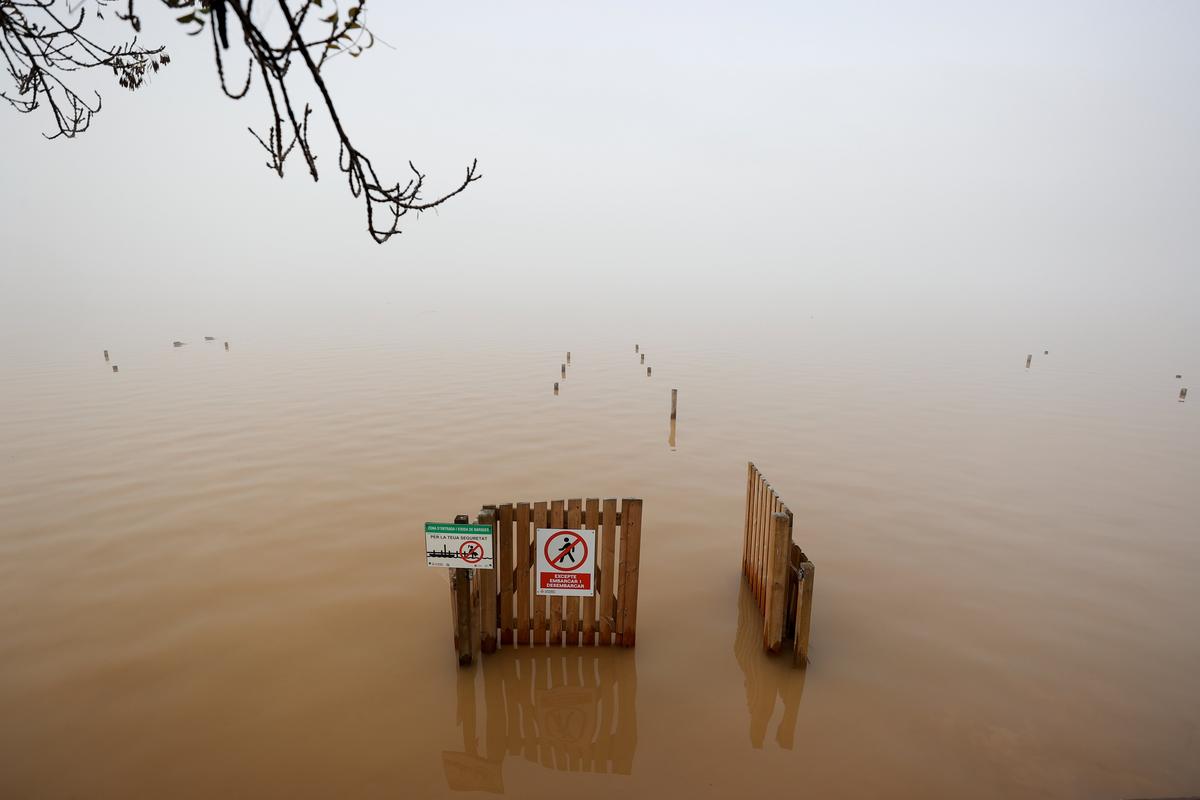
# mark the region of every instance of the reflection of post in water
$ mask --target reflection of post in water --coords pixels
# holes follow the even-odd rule
[[[750,739],[753,747],[761,749],[770,722],[775,713],[777,696],[782,699],[783,712],[774,737],[781,748],[792,750],[799,707],[804,685],[805,671],[793,669],[789,659],[765,657],[762,651],[763,633],[763,620],[755,599],[746,582],[742,581],[740,590],[738,624],[734,648],[735,656],[744,675],[748,709],[750,716]]]
[[[633,652],[618,651],[576,652],[525,648],[502,650],[482,663],[483,719],[479,721],[475,672],[465,671],[459,677],[457,719],[463,730],[463,752],[444,752],[443,759],[448,785],[453,790],[503,792],[502,764],[506,756],[520,757],[555,770],[630,774],[637,742],[636,697],[636,669]]]

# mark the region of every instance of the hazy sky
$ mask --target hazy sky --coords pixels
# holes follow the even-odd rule
[[[316,136],[324,179],[314,186],[297,160],[283,182],[266,169],[245,125],[264,121],[261,92],[237,103],[219,95],[207,38],[187,39],[164,7],[143,0],[144,42],[167,44],[175,61],[135,95],[109,86],[92,130],[75,141],[43,141],[46,117],[0,113],[3,257],[0,273],[0,324],[8,338],[63,339],[137,319],[148,329],[350,310],[384,300],[408,307],[521,308],[568,298],[586,311],[674,302],[704,314],[777,312],[955,314],[977,319],[1091,326],[1135,324],[1138,337],[1200,340],[1195,314],[1200,233],[1200,4],[1192,2],[826,3],[371,3],[368,23],[388,45],[330,67],[330,79],[352,134],[383,172],[399,176],[410,158],[428,173],[431,189],[452,185],[475,156],[485,179],[438,213],[426,215],[385,246],[370,242],[361,205],[347,194],[323,132]]]

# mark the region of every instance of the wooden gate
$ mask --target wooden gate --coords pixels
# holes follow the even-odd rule
[[[785,639],[792,639],[795,663],[805,665],[808,658],[814,567],[798,545],[792,541],[793,527],[793,514],[753,463],[749,463],[742,568],[763,617],[764,647],[771,652],[780,652]]]
[[[527,503],[523,502],[483,507],[477,521],[494,529],[494,570],[451,569],[451,594],[455,628],[455,644],[461,664],[470,664],[473,652],[490,653],[502,646],[561,645],[619,645],[631,648],[635,645],[641,534],[642,500],[633,498],[618,500],[590,498]],[[534,587],[536,533],[538,528],[595,529],[596,535],[595,594],[589,597],[538,596]]]

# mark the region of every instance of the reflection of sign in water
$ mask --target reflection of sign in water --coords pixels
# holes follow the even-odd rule
[[[493,538],[491,525],[460,525],[426,522],[425,527],[427,566],[478,569],[493,569]]]
[[[468,753],[444,751],[442,757],[448,786],[455,791],[484,791],[499,794],[504,794],[502,770],[501,764]]]
[[[553,770],[631,775],[637,743],[637,684],[636,663],[630,652],[620,649],[583,653],[566,653],[548,648],[505,648],[484,662],[479,672],[461,672],[458,679],[456,721],[461,728],[462,752],[443,752],[442,757],[448,788],[458,791],[503,792],[502,766],[506,759],[517,758]]]
[[[537,575],[536,590],[538,595],[571,596],[594,596],[595,530],[537,529]]]
[[[565,745],[581,745],[591,743],[595,733],[598,696],[595,689],[587,688],[559,687],[535,690],[534,700],[538,715],[539,729],[545,741]]]

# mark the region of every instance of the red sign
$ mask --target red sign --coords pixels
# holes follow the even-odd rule
[[[538,593],[586,596],[592,594],[594,567],[592,560],[592,546],[588,539],[594,540],[594,531],[588,531],[543,529],[538,531],[542,545],[538,568]]]

